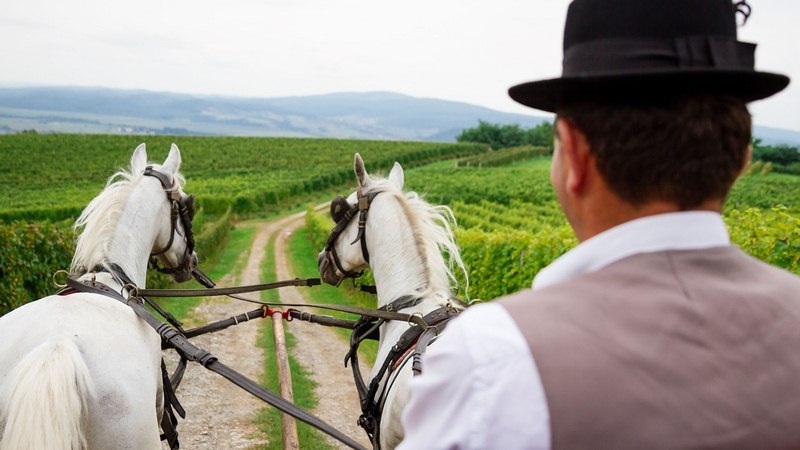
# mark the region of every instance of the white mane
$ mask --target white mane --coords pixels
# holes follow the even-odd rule
[[[143,172],[133,173],[121,169],[109,178],[103,191],[87,205],[73,226],[73,230],[77,233],[76,248],[70,268],[70,274],[75,277],[99,265],[107,263],[108,249],[132,188],[143,178]],[[185,181],[181,174],[176,173],[175,180],[181,187]],[[153,164],[154,169],[158,169],[158,165]]]
[[[454,232],[457,227],[457,223],[451,209],[445,205],[432,205],[424,200],[420,195],[413,191],[402,192],[398,190],[390,183],[373,177],[373,185],[363,191],[365,195],[374,192],[389,192],[394,194],[400,199],[413,228],[415,244],[423,257],[424,263],[432,274],[445,274],[450,282],[451,289],[455,290],[458,286],[459,282],[455,273],[456,267],[463,275],[465,293],[469,285],[468,273],[460,255],[460,251],[455,241]]]

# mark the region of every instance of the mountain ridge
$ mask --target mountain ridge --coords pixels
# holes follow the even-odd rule
[[[132,89],[119,89],[96,87],[39,86],[35,87],[0,87],[0,133],[15,133],[27,130],[41,132],[94,133],[171,134],[305,137],[452,142],[462,130],[477,126],[480,121],[498,124],[517,124],[524,128],[533,127],[545,121],[552,121],[552,116],[538,116],[502,112],[463,102],[415,97],[389,91],[347,92],[302,96],[259,98],[212,95],[199,95]],[[800,132],[768,127],[754,127],[754,134],[766,144],[800,145]]]

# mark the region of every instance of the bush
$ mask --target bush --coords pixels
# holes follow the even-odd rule
[[[56,271],[69,269],[75,247],[70,221],[56,223],[46,222],[29,222],[17,221],[7,224],[0,222],[0,240],[3,250],[0,254],[0,316],[30,301],[55,293],[58,289],[51,280]],[[195,219],[199,232],[195,231],[196,246],[199,257],[207,259],[214,258],[226,244],[232,225],[231,209],[229,207],[227,213],[213,223],[203,220],[201,209]],[[170,276],[154,271],[149,271],[147,275],[147,288],[164,288],[173,287],[174,283]]]
[[[0,240],[3,250],[0,254],[0,316],[29,301],[43,297],[55,292],[56,288],[52,281],[53,275],[57,270],[68,270],[74,251],[74,246],[70,224],[63,222],[56,224],[48,222],[29,222],[18,221],[8,224],[0,223]]]

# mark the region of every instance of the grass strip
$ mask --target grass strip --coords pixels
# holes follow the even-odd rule
[[[289,355],[289,364],[292,376],[293,402],[299,407],[309,411],[317,407],[318,401],[315,391],[317,384],[312,378],[312,374],[302,367],[292,355],[296,342],[294,336],[284,327]],[[261,385],[274,392],[279,392],[279,387],[272,322],[266,319],[259,328],[258,345],[264,352],[264,364]],[[274,407],[268,406],[259,411],[254,422],[269,441],[267,445],[254,447],[259,450],[282,450],[280,411]],[[321,432],[301,421],[297,421],[298,438],[303,449],[326,450],[331,449]],[[276,280],[274,240],[271,238],[267,244],[261,270],[262,280]],[[271,302],[279,302],[279,291],[275,289],[261,292],[261,300]]]

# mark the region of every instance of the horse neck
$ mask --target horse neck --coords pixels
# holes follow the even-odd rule
[[[403,310],[404,313],[427,313],[446,303],[450,296],[450,282],[447,274],[438,269],[445,267],[442,256],[436,244],[430,239],[425,239],[418,223],[414,221],[413,213],[405,210],[403,200],[391,195],[376,196],[370,209],[365,236],[370,254],[370,266],[375,280],[379,307],[384,306],[403,296],[410,295],[418,296],[423,299],[418,305]],[[381,328],[381,347],[377,361],[382,361],[380,353],[386,353],[408,326],[404,321],[390,321]]]
[[[128,277],[139,287],[145,287],[146,274],[149,258],[160,231],[160,222],[158,217],[169,217],[168,204],[155,195],[164,195],[160,188],[145,178],[138,182],[148,184],[132,191],[120,216],[107,252],[108,260],[120,266]],[[159,198],[159,208],[153,208],[154,198]]]
[[[448,276],[432,268],[438,267],[436,258],[442,258],[437,246],[431,239],[426,239],[420,226],[412,212],[407,210],[405,201],[393,195],[384,194],[375,197],[370,208],[365,235],[370,256],[370,265],[376,284],[379,307],[385,306],[398,298],[409,295],[422,297],[420,304],[401,310],[407,314],[419,313],[423,315],[437,308],[437,304],[446,302],[450,289]],[[381,325],[379,346],[371,376],[375,377],[394,346],[409,326],[408,322],[392,320]]]
[[[370,257],[370,267],[375,278],[378,295],[378,307],[383,306],[402,296],[430,294],[441,292],[449,292],[450,286],[448,275],[440,270],[444,265],[442,256],[435,242],[425,237],[424,232],[415,220],[413,212],[405,207],[406,203],[396,195],[382,195],[375,198],[370,209],[365,236],[368,245]]]

